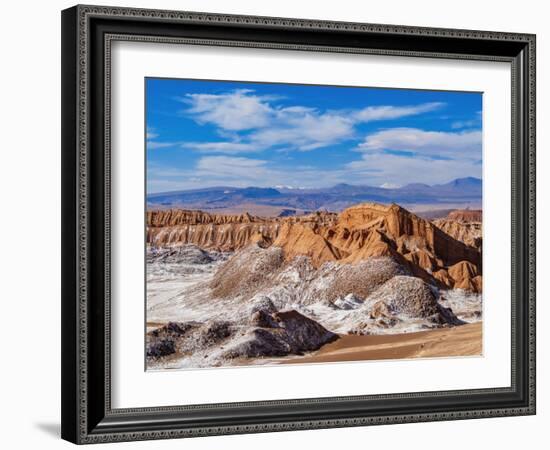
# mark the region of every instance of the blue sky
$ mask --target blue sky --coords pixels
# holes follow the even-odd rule
[[[217,186],[259,186],[326,187],[341,183],[394,187],[416,182],[431,184],[442,183],[461,177],[471,176],[481,178],[482,168],[482,94],[476,93],[259,83],[147,78],[146,83],[146,124],[147,188],[149,193]]]

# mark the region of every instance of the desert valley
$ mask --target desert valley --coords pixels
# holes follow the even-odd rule
[[[396,203],[362,202],[353,203],[353,197],[335,213],[324,209],[308,211],[304,199],[293,193],[293,205],[275,210],[272,205],[282,204],[271,199],[261,202],[253,192],[254,199],[246,199],[247,205],[256,204],[249,210],[276,213],[271,215],[256,215],[249,211],[238,214],[228,213],[237,203],[216,210],[215,203],[202,201],[199,208],[184,208],[177,204],[149,204],[147,212],[147,328],[146,341],[147,369],[160,369],[290,363],[301,363],[421,357],[481,355],[482,351],[482,215],[479,209],[434,208],[416,214]],[[415,202],[422,193],[422,185],[418,185]]]

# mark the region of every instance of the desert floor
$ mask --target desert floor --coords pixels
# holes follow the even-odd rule
[[[321,349],[306,356],[282,360],[281,363],[312,363],[396,359],[426,357],[476,356],[482,354],[482,322],[449,328],[404,334],[363,336],[357,335],[345,335],[335,342],[325,345]]]
[[[242,359],[232,360],[231,367],[242,366],[267,365],[280,364],[302,364],[378,360],[441,357],[476,356],[482,356],[482,322],[477,322],[454,327],[418,332],[384,335],[341,335],[337,341],[327,344],[317,351],[301,356],[293,356],[277,358]],[[182,355],[170,355],[165,361],[178,361]],[[147,369],[155,369],[153,366]]]

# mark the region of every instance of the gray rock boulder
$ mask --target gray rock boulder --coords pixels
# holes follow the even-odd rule
[[[294,310],[271,313],[261,309],[255,313],[255,327],[240,338],[227,347],[222,357],[229,359],[240,358],[284,356],[290,354],[300,355],[304,352],[318,350],[321,346],[338,339],[338,335],[331,332],[315,321]]]

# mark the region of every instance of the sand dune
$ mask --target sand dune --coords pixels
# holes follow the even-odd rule
[[[305,356],[282,360],[281,363],[301,363],[334,362],[369,360],[396,359],[424,357],[474,356],[482,354],[482,322],[455,327],[405,334],[368,336],[352,335],[345,335],[335,342],[325,345],[320,350]]]

